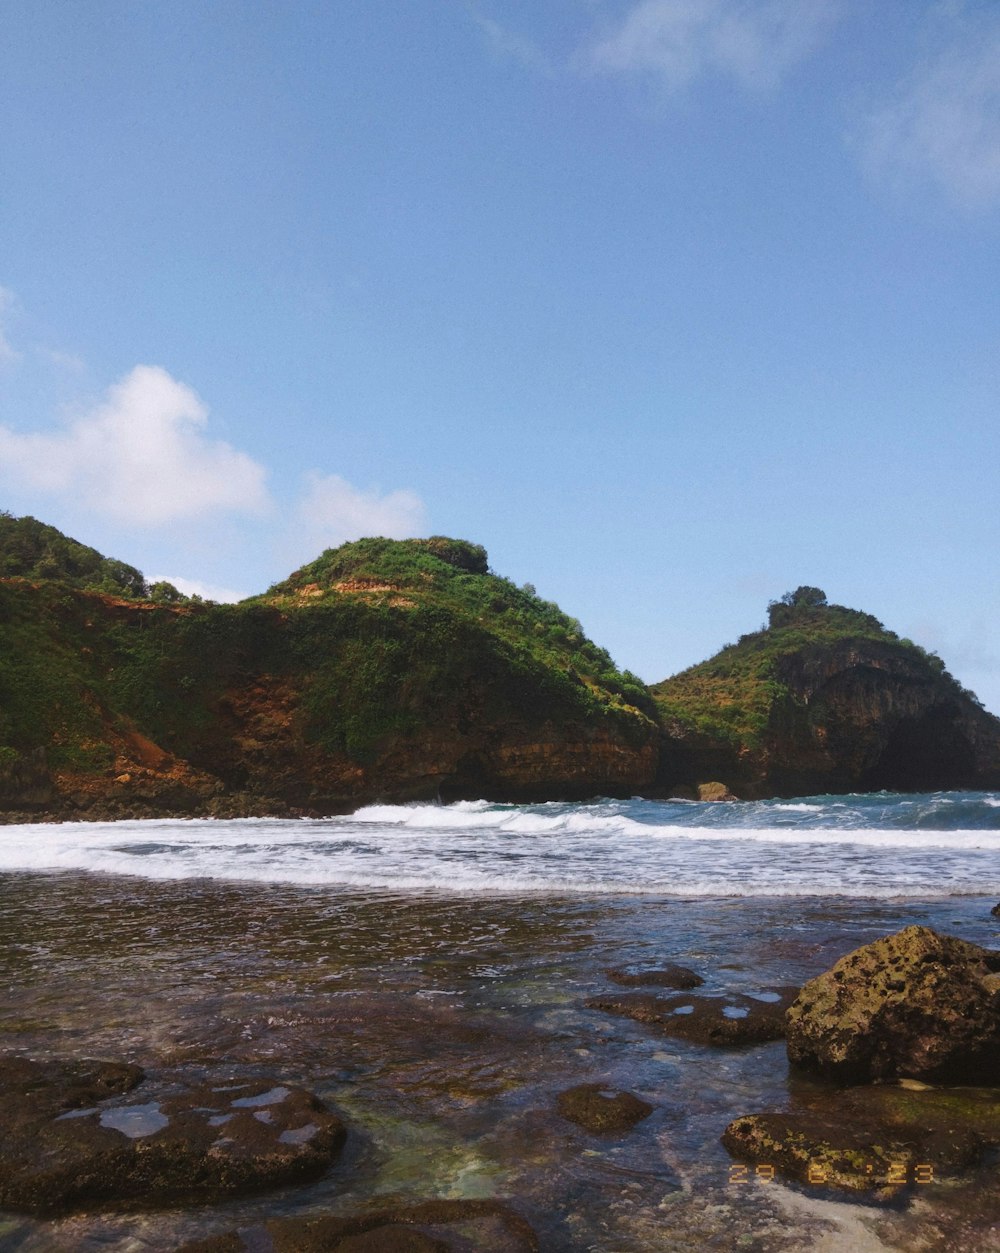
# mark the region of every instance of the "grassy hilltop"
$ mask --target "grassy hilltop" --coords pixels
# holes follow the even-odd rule
[[[874,616],[829,602],[820,588],[802,587],[769,605],[769,625],[720,650],[715,656],[651,687],[671,748],[662,762],[661,778],[722,778],[743,795],[801,794],[889,789],[912,790],[1000,785],[1000,722],[951,676],[938,656],[886,629]]]
[[[230,606],[184,597],[168,584],[149,586],[136,568],[107,558],[33,519],[0,514],[0,813],[107,814],[333,812],[375,799],[573,799],[601,795],[694,795],[697,784],[719,780],[741,796],[1000,785],[1000,724],[948,675],[940,659],[887,630],[872,616],[829,603],[817,588],[803,588],[770,605],[768,626],[652,689],[614,663],[559,607],[491,572],[484,548],[458,539],[366,539],[333,548],[260,595]]]
[[[34,804],[43,782],[27,768],[44,752],[51,778],[50,804],[139,812],[157,808],[224,811],[236,803],[263,810],[291,806],[324,811],[377,797],[485,796],[527,798],[631,791],[653,776],[658,736],[652,702],[643,684],[617,667],[558,607],[489,572],[484,549],[458,540],[364,540],[329,551],[266,593],[233,606],[193,603],[173,594],[156,602],[141,577],[107,586],[107,560],[31,520],[0,517],[0,558],[15,577],[0,578],[0,767],[8,770],[6,805],[15,807],[27,773]],[[38,558],[25,536],[47,550]]]

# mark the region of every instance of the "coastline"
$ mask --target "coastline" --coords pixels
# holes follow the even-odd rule
[[[730,1159],[718,1139],[729,1119],[794,1096],[781,1042],[725,1052],[658,1036],[638,1023],[587,1009],[586,1000],[609,989],[607,969],[629,963],[682,962],[703,974],[708,992],[743,992],[812,977],[855,946],[916,921],[992,946],[999,931],[987,897],[875,900],[843,897],[705,898],[539,895],[491,898],[188,879],[165,882],[67,871],[4,874],[2,1051],[34,1056],[115,1058],[139,1064],[156,1075],[302,1082],[344,1115],[349,1144],[342,1162],[316,1183],[241,1200],[143,1215],[82,1215],[51,1222],[11,1217],[0,1220],[0,1242],[28,1253],[134,1247],[162,1249],[276,1214],[344,1212],[429,1199],[503,1197],[535,1227],[544,1249],[687,1247],[792,1250],[823,1238],[831,1248],[946,1247],[943,1224],[957,1195],[969,1198],[970,1247],[989,1248],[1000,1200],[982,1172],[955,1186],[924,1190],[910,1209],[880,1208],[781,1184],[730,1183]],[[624,1138],[601,1139],[564,1121],[555,1109],[557,1092],[587,1081],[629,1089],[654,1106],[654,1113]]]

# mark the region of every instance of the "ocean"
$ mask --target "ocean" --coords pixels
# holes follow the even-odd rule
[[[942,793],[915,796],[881,793],[736,803],[713,803],[599,800],[583,804],[502,805],[482,801],[440,805],[372,805],[347,816],[318,820],[180,820],[34,825],[4,828],[0,842],[0,870],[77,870],[158,880],[198,878],[380,890],[504,894],[549,892],[675,894],[687,896],[816,896],[840,894],[879,898],[1000,891],[1000,795],[984,793]]]
[[[1000,1187],[992,1161],[960,1180],[925,1188],[910,1204],[877,1206],[778,1181],[735,1179],[719,1136],[732,1118],[801,1100],[810,1082],[789,1073],[782,1042],[726,1051],[662,1036],[648,1026],[587,1007],[587,999],[616,991],[608,970],[682,963],[706,979],[692,996],[768,998],[771,988],[801,984],[857,946],[914,922],[1000,948],[1000,921],[989,913],[1000,896],[1000,794],[970,793],[829,796],[732,803],[597,800],[582,804],[379,805],[325,820],[177,820],[0,827],[0,1050],[36,1057],[98,1057],[138,1062],[153,1076],[264,1078],[305,1084],[344,1113],[352,1131],[344,1161],[320,1182],[266,1196],[162,1213],[82,1215],[54,1222],[0,1214],[0,1249],[31,1253],[54,1250],[159,1250],[278,1214],[342,1212],[431,1197],[505,1197],[534,1225],[545,1249],[623,1253],[679,1249],[838,1251],[1000,1249]],[[634,1092],[654,1106],[654,1113],[625,1136],[599,1137],[563,1120],[554,1106],[559,1091],[587,1081]]]

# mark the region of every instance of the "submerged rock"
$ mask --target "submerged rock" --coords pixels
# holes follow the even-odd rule
[[[452,1249],[457,1253],[537,1253],[540,1247],[536,1235],[526,1221],[506,1204],[492,1200],[435,1200],[416,1205],[395,1207],[361,1215],[270,1219],[261,1224],[186,1244],[178,1253],[248,1253],[265,1248],[276,1253],[447,1253]]]
[[[311,1179],[322,1173],[339,1154],[346,1134],[340,1119],[312,1094],[300,1088],[268,1083],[158,1087],[141,1083],[144,1074],[136,1067],[94,1061],[42,1063],[15,1057],[0,1062],[0,1207],[44,1216],[83,1209],[152,1207],[168,1203],[189,1203]]]
[[[936,1081],[963,1083],[1000,1083],[1000,953],[916,925],[848,953],[829,971],[806,984],[788,1012],[788,1057],[793,1064],[821,1073],[840,1082],[861,1083],[901,1076]]]
[[[721,1141],[735,1157],[754,1164],[757,1174],[773,1171],[803,1184],[872,1194],[883,1199],[960,1173],[976,1163],[987,1148],[1000,1142],[1000,1092],[992,1089],[906,1089],[879,1085],[817,1095],[791,1111],[762,1113],[741,1117],[729,1124]]]
[[[558,1094],[557,1106],[561,1116],[594,1133],[624,1132],[629,1130],[652,1113],[654,1107],[630,1092],[609,1090],[598,1084],[582,1084]]]
[[[786,1030],[785,1013],[799,989],[785,987],[763,990],[759,995],[768,999],[737,995],[714,997],[660,997],[648,994],[640,994],[592,998],[586,1002],[587,1007],[628,1018],[654,1027],[663,1034],[699,1044],[721,1047],[735,1047],[762,1043],[783,1038]]]
[[[669,964],[661,967],[633,969],[629,967],[619,967],[606,970],[607,977],[619,985],[628,987],[651,986],[666,987],[681,990],[689,989],[702,985],[704,981],[701,976],[683,966]]]

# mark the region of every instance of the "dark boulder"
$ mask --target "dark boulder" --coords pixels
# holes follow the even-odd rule
[[[591,1132],[600,1133],[617,1133],[629,1130],[652,1113],[653,1106],[629,1092],[608,1090],[599,1084],[583,1084],[560,1093],[557,1099],[557,1107],[562,1116]]]
[[[189,1086],[145,1084],[139,1068],[103,1062],[38,1062],[14,1057],[0,1062],[0,1207],[44,1216],[84,1209],[153,1207],[164,1204],[201,1202],[315,1178],[337,1157],[346,1136],[339,1118],[305,1089],[265,1082]]]
[[[689,989],[702,985],[704,980],[694,972],[683,966],[669,964],[664,966],[653,968],[642,968],[620,967],[609,969],[604,973],[614,982],[625,987],[655,986],[683,990]]]
[[[977,1163],[987,1149],[1000,1141],[1000,1093],[992,1089],[926,1089],[917,1092],[890,1085],[814,1094],[789,1111],[760,1113],[735,1119],[725,1130],[721,1141],[735,1157],[754,1166],[750,1173],[769,1178],[777,1173],[805,1185],[868,1193],[883,1200],[960,1173]]]
[[[937,1082],[1000,1083],[1000,954],[917,925],[848,953],[829,971],[807,983],[788,1012],[788,1055],[791,1063],[845,1083],[862,1083],[904,1076]]]

